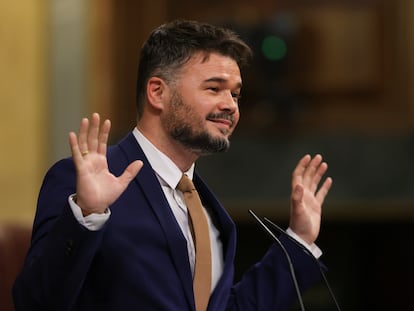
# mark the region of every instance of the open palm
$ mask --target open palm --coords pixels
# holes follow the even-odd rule
[[[86,118],[82,119],[78,136],[74,132],[69,133],[69,140],[73,159],[75,164],[77,175],[77,186],[76,201],[82,210],[84,216],[94,213],[104,213],[109,206],[119,197],[142,167],[142,161],[135,161],[131,163],[119,177],[112,174],[108,169],[106,154],[108,139],[111,125],[109,120],[105,120],[100,127],[100,114],[94,113],[91,118],[91,122]]]
[[[311,244],[315,241],[319,233],[321,220],[322,205],[327,194],[332,184],[332,179],[328,177],[319,188],[319,184],[328,167],[326,163],[322,161],[322,155],[317,155],[312,159],[310,155],[306,155],[300,160],[293,173],[292,178],[291,211],[290,224],[290,228],[305,241]]]

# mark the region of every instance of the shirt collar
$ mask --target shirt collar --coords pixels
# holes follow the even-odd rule
[[[179,182],[181,178],[183,173],[181,171],[171,159],[153,145],[139,130],[135,127],[132,133],[141,147],[151,166],[157,175],[161,182],[167,185],[173,189],[175,189]],[[195,164],[193,163],[188,171],[184,172],[191,180],[193,177]]]

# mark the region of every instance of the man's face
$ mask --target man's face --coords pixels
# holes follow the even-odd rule
[[[238,99],[241,88],[241,77],[239,68],[236,62],[228,57],[213,53],[206,60],[201,53],[195,55],[182,69],[169,103],[167,111],[162,120],[164,127],[171,137],[199,154],[206,154],[225,151],[230,147],[229,138],[237,124],[239,119]]]

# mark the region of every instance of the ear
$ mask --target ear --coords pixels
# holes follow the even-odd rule
[[[167,84],[166,84],[164,80],[158,77],[152,77],[148,80],[146,89],[147,93],[147,98],[150,105],[152,107],[157,110],[163,110],[164,108],[164,104],[168,98],[169,94],[169,88]]]

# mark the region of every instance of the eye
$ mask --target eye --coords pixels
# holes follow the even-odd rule
[[[235,93],[231,93],[232,97],[238,100],[241,99],[241,94],[239,93],[233,92]]]
[[[208,87],[208,91],[209,90],[216,93],[219,92],[219,88],[217,87]]]
[[[231,94],[233,98],[233,100],[237,103],[239,102],[241,98],[241,94],[236,92],[232,92]]]

